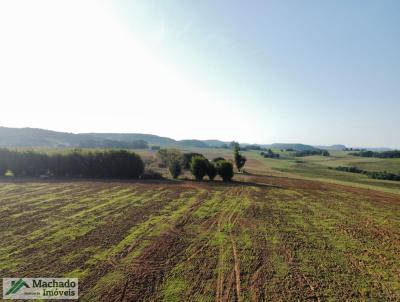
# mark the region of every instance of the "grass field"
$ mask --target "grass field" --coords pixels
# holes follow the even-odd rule
[[[257,152],[251,152],[244,152],[248,159],[248,164],[246,165],[250,172],[254,172],[263,174],[296,178],[309,179],[333,183],[343,184],[358,187],[393,193],[400,194],[400,182],[375,179],[370,178],[366,175],[339,171],[328,169],[328,167],[347,166],[354,166],[361,169],[369,171],[385,171],[393,173],[400,173],[400,159],[391,159],[363,158],[351,156],[347,152],[337,151],[331,151],[331,156],[327,157],[319,156],[295,157],[289,156],[286,152],[281,159],[272,159],[264,158]]]
[[[142,181],[130,182],[108,181],[51,181],[3,180],[0,184],[0,251],[0,276],[68,276],[80,278],[80,295],[82,301],[335,301],[362,300],[398,301],[400,296],[400,195],[318,182],[252,174],[240,177],[247,182],[230,184],[187,181]]]

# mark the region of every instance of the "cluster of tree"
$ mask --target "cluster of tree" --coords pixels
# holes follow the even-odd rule
[[[352,153],[350,154],[354,156],[365,157],[385,158],[400,158],[400,150],[392,150],[390,151],[384,151],[380,152],[372,151],[363,151]]]
[[[84,152],[80,150],[75,150],[67,153],[57,154],[47,154],[31,151],[14,151],[6,149],[0,149],[0,174],[4,175],[8,170],[12,172],[14,176],[40,176],[46,174],[63,177],[88,177],[111,178],[137,178],[144,172],[144,164],[141,158],[137,154],[123,150],[98,151],[94,152]]]
[[[385,171],[383,172],[371,172],[367,173],[369,177],[376,179],[389,180],[400,181],[400,174],[398,174],[390,173]]]
[[[348,172],[353,173],[357,173],[364,174],[371,178],[376,179],[389,180],[400,181],[400,174],[391,173],[384,171],[368,171],[360,169],[356,167],[349,167],[339,166],[334,168],[330,167],[328,168],[330,169],[334,169],[340,171]]]
[[[276,153],[275,153],[270,149],[268,149],[268,150],[260,152],[260,156],[261,155],[265,158],[280,158],[280,154]]]
[[[299,157],[310,156],[315,155],[330,156],[330,153],[326,150],[321,149],[317,150],[304,150],[295,152],[294,156]]]
[[[355,148],[344,148],[343,151],[365,151],[365,149]]]
[[[222,158],[217,158],[212,161],[210,161],[203,156],[194,156],[191,161],[190,170],[197,180],[201,180],[207,175],[210,180],[214,179],[217,174],[225,181],[231,181],[234,174],[233,171],[233,167],[232,163]]]
[[[109,140],[110,139],[102,140],[95,140],[89,139],[87,140],[83,140],[79,142],[79,147],[84,148],[107,148],[128,149],[148,149],[148,146],[149,147],[147,142],[143,140],[134,140],[130,142],[125,141]]]
[[[367,172],[367,171],[360,169],[356,167],[350,166],[352,167],[341,166],[339,166],[334,168],[330,167],[328,168],[330,169],[334,169],[340,171],[354,173],[361,173],[366,174]]]
[[[192,173],[196,180],[202,180],[207,175],[210,180],[213,180],[217,174],[225,181],[230,181],[234,175],[233,170],[233,166],[231,162],[227,161],[223,158],[217,158],[211,161],[210,161],[203,155],[199,153],[194,153],[194,152],[182,154],[179,150],[173,149],[161,149],[157,152],[163,167],[167,167],[170,173],[173,178],[178,178],[181,173],[185,170],[188,170]]]

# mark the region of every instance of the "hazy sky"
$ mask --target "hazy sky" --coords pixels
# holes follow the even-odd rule
[[[400,1],[339,1],[267,1],[172,1],[112,1],[0,0],[0,125],[14,127],[36,127],[71,132],[132,132],[149,133],[181,139],[186,138],[236,140],[253,143],[298,142],[313,144],[328,144],[341,143],[351,146],[379,146],[400,147]]]

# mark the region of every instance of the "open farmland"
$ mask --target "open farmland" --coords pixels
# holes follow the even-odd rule
[[[0,274],[5,277],[66,276],[79,277],[81,301],[279,301],[373,300],[399,301],[400,295],[400,195],[304,180],[256,175],[242,176],[243,182],[230,184],[187,181],[49,181],[3,180],[0,184]]]

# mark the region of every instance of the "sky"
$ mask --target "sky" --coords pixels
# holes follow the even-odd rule
[[[148,133],[180,139],[216,139],[254,143],[303,143],[317,145],[343,144],[350,146],[400,148],[400,1],[313,0],[206,1],[148,0],[139,1],[45,0],[0,0],[0,126],[41,128],[67,132],[105,132]]]

